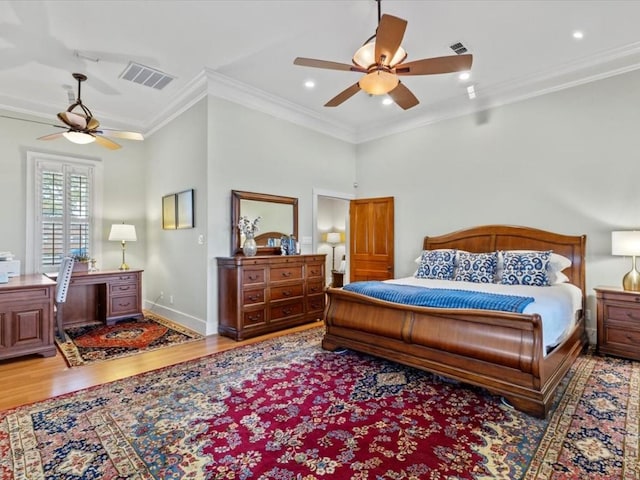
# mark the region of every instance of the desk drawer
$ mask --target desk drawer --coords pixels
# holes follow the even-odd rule
[[[134,284],[134,285],[138,283],[138,273],[127,273],[123,272],[122,274],[114,275],[109,278],[109,282],[114,284],[125,283]]]
[[[111,286],[111,294],[120,296],[121,295],[126,295],[137,294],[137,283],[126,284],[128,283],[117,283],[112,285]]]
[[[139,313],[138,303],[138,298],[137,294],[132,294],[134,295],[117,296],[110,298],[110,305],[111,307],[110,312],[110,316],[117,316],[131,313],[135,314]]]

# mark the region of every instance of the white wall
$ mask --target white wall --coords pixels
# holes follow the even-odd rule
[[[630,268],[630,260],[610,256],[610,231],[640,227],[640,198],[638,192],[640,137],[636,134],[640,122],[640,71],[615,77],[488,111],[486,123],[477,123],[475,115],[458,118],[360,145],[357,150],[358,198],[393,195],[395,199],[396,276],[410,275],[415,268],[413,261],[422,246],[422,236],[438,234],[477,225],[495,223],[525,225],[568,234],[587,234],[586,272],[592,328],[595,323],[595,305],[592,287],[603,284],[619,285],[624,274]]]
[[[314,188],[350,192],[355,179],[355,147],[347,143],[211,95],[208,101],[208,163],[209,207],[208,217],[210,262],[209,291],[208,334],[217,332],[217,285],[216,256],[230,256],[231,218],[231,189],[295,197],[299,198],[298,211],[299,218],[298,227],[300,240],[312,236],[315,228],[312,222],[312,194]],[[311,243],[303,246],[303,253],[311,253]]]
[[[144,146],[142,142],[120,141],[124,148],[117,150],[108,150],[95,144],[81,145],[72,144],[63,138],[49,141],[38,141],[38,137],[55,132],[56,128],[22,121],[0,118],[0,206],[0,251],[11,250],[24,266],[26,237],[26,151],[35,151],[96,160],[102,162],[104,183],[102,216],[96,220],[101,223],[103,235],[100,247],[102,255],[97,258],[97,268],[102,269],[117,269],[121,263],[121,248],[119,243],[107,241],[111,224],[124,222],[136,225],[138,241],[127,244],[127,263],[133,268],[143,267],[145,263],[145,215]],[[47,121],[41,118],[37,121]]]

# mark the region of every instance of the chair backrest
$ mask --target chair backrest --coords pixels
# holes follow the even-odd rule
[[[59,304],[64,303],[66,300],[69,285],[73,269],[74,261],[74,257],[64,257],[61,262],[60,265],[57,278],[56,292],[56,296],[55,301]]]

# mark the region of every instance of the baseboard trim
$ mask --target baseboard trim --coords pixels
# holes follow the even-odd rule
[[[172,321],[188,328],[202,335],[206,335],[206,321],[167,307],[145,300],[144,303],[144,309],[149,312],[157,314]]]

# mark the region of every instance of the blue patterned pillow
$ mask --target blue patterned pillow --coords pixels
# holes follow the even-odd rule
[[[547,271],[552,251],[536,251],[516,253],[517,252],[502,251],[504,267],[500,283],[507,285],[519,285],[546,286],[550,285]]]
[[[456,249],[441,249],[437,250],[427,250],[423,251],[418,269],[415,276],[416,278],[437,279],[452,280],[454,272],[454,262],[456,255]]]
[[[498,257],[497,252],[485,253],[474,253],[458,251],[457,266],[454,279],[456,281],[465,281],[477,283],[493,283],[497,267],[497,263]]]

